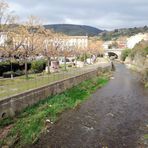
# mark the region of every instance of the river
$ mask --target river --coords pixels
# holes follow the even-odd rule
[[[62,114],[58,122],[51,127],[48,132],[42,135],[39,140],[33,147],[39,147],[64,148],[125,148],[138,148],[142,147],[141,141],[141,137],[148,132],[148,90],[145,89],[140,82],[140,76],[136,73],[129,70],[122,64],[116,64],[116,71],[114,72],[114,76],[106,86],[98,90],[85,102],[75,109],[66,112]]]

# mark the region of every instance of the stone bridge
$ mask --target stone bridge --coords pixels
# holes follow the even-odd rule
[[[104,54],[105,52],[105,56],[110,56],[108,57],[115,56],[116,56],[116,58],[120,59],[121,55],[121,54],[124,49],[118,49],[120,48],[116,49],[105,49]]]

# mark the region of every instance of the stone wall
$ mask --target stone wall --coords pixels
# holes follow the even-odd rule
[[[27,91],[23,93],[10,97],[0,101],[0,119],[9,116],[14,116],[27,107],[32,105],[36,103],[41,100],[45,99],[50,96],[60,93],[76,85],[77,85],[83,81],[94,77],[98,75],[100,71],[103,71],[110,70],[110,65],[106,65],[108,66],[100,67],[97,69],[86,73],[78,76],[73,77],[63,80],[56,82],[55,82],[52,84],[39,88],[32,90]]]

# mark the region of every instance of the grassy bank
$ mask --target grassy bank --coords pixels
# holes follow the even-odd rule
[[[142,69],[137,66],[138,65],[130,64],[126,64],[128,68],[132,70],[133,71],[138,72],[141,76],[141,81],[145,88],[148,88],[148,69]]]
[[[82,74],[88,71],[90,71],[97,68],[99,66],[97,65],[91,65],[81,68],[70,68],[66,70],[68,71],[60,71],[57,73],[52,73],[49,75],[45,73],[31,74],[30,74],[28,79],[24,78],[26,77],[24,76],[17,77],[13,79],[0,79],[0,100],[2,100],[13,95],[14,95],[25,92],[25,91],[41,87],[45,85],[47,85],[56,81],[62,80],[68,78]]]
[[[53,96],[48,98],[43,101],[41,101],[37,104],[24,110],[19,116],[14,119],[4,119],[4,120],[0,122],[0,130],[5,129],[9,125],[11,124],[12,126],[7,134],[0,139],[0,144],[3,145],[14,145],[17,147],[21,147],[27,144],[31,144],[37,140],[41,132],[45,131],[46,129],[47,125],[47,118],[48,120],[48,125],[51,125],[55,123],[61,113],[66,110],[74,108],[79,104],[86,100],[95,90],[103,86],[108,82],[109,78],[109,74],[107,73],[97,77],[96,77],[90,80],[87,80],[72,88],[58,95]]]

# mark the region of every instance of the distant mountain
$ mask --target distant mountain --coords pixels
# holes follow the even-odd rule
[[[103,31],[94,27],[84,25],[80,25],[66,24],[56,24],[52,25],[45,25],[43,26],[47,29],[53,29],[54,31],[59,33],[59,32],[63,33],[67,35],[74,36],[86,36],[84,35],[93,36],[98,36],[98,34],[103,32]]]
[[[102,39],[107,41],[108,40],[112,40],[112,39],[116,40],[118,38],[122,36],[126,36],[129,37],[139,33],[148,33],[148,27],[146,26],[142,27],[140,27],[128,28],[116,29],[112,31],[107,31],[100,34],[100,36]]]

